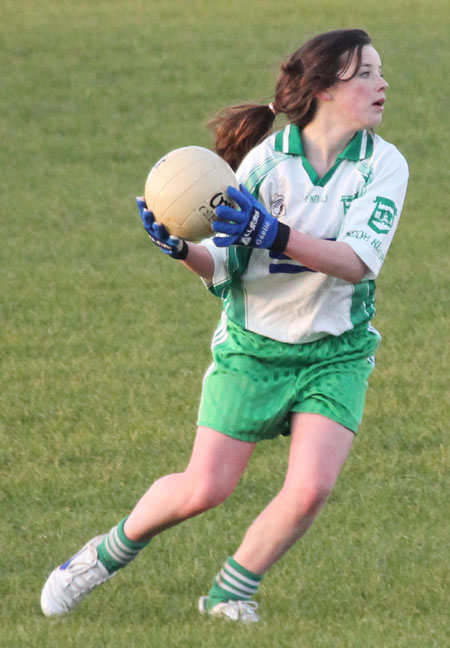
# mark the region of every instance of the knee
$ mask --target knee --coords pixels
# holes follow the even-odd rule
[[[326,501],[333,487],[324,481],[310,481],[299,489],[293,492],[288,489],[287,495],[288,507],[293,517],[300,523],[307,517],[314,517],[320,510]]]
[[[213,478],[203,476],[192,480],[186,494],[186,502],[191,514],[196,515],[216,507],[226,500],[233,490],[232,486],[226,483],[222,483],[218,482]]]
[[[326,483],[322,482],[313,482],[306,486],[300,496],[300,509],[307,515],[312,515],[317,513],[322,507],[328,498],[332,489],[333,488]]]

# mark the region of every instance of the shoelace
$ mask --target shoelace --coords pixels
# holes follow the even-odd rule
[[[98,567],[98,561],[96,551],[89,547],[85,561],[71,564],[66,569],[67,579],[64,589],[68,591],[74,600],[78,600],[84,596],[87,592],[95,587],[106,579],[96,571]]]
[[[230,618],[236,621],[240,619],[244,622],[258,621],[259,618],[256,612],[258,607],[258,603],[254,601],[245,601],[241,600],[235,601],[231,600],[223,604],[224,608],[223,613]]]
[[[80,562],[75,559],[72,559],[72,562],[67,566],[66,571],[72,578],[83,574],[89,570],[94,567],[97,561],[97,556],[96,552],[94,552],[92,547],[89,547],[86,552],[87,554],[86,558],[84,562]]]
[[[241,617],[246,616],[253,618],[257,618],[256,612],[258,608],[258,603],[254,601],[239,601],[237,602]]]

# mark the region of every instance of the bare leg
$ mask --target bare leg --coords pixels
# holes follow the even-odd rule
[[[237,440],[205,427],[199,427],[197,433],[189,465],[184,472],[167,475],[157,480],[139,501],[126,521],[124,529],[128,538],[138,542],[143,542],[164,530],[219,504],[233,492],[254,450],[255,444]]]
[[[241,545],[233,557],[237,562],[256,574],[264,574],[307,530],[317,515],[332,489],[349,452],[354,436],[348,429],[322,416],[311,414],[294,414],[291,426],[292,436],[288,468],[284,485],[278,494],[263,511],[249,528]]]

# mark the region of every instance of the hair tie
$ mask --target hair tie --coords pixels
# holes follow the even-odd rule
[[[268,104],[268,107],[274,115],[275,116],[280,112],[275,108],[273,103],[272,102]]]

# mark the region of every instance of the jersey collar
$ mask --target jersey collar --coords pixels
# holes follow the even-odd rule
[[[345,159],[353,161],[363,160],[371,156],[373,151],[373,134],[365,129],[357,132],[344,150],[337,159]],[[295,124],[288,124],[285,128],[277,133],[275,143],[275,150],[283,153],[305,157],[304,149],[301,138],[301,131]]]

